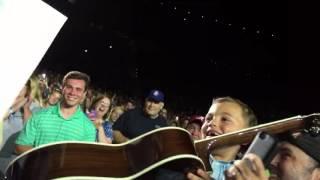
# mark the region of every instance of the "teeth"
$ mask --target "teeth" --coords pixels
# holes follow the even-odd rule
[[[68,99],[71,100],[75,100],[77,98],[73,97],[70,97],[69,95]]]
[[[219,133],[213,132],[208,132],[206,136],[212,137],[220,135]]]

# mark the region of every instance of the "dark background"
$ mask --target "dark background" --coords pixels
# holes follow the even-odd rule
[[[141,0],[74,0],[62,1],[46,0],[46,2],[67,16],[68,20],[59,33],[38,67],[37,72],[47,70],[63,74],[71,70],[78,70],[86,72],[91,76],[94,86],[133,96],[143,97],[150,89],[159,88],[166,94],[166,106],[173,110],[205,114],[209,107],[213,97],[223,96],[227,95],[241,99],[252,107],[260,120],[264,122],[301,114],[311,113],[317,111],[317,104],[304,105],[305,100],[317,91],[313,88],[294,86],[300,76],[295,75],[288,60],[288,3],[274,0],[246,0],[242,1],[220,0],[213,1],[205,0],[153,1]],[[297,93],[305,96],[296,97]]]

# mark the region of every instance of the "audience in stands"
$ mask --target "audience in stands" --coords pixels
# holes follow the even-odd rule
[[[194,140],[216,136],[253,126],[257,124],[257,120],[251,108],[240,100],[230,97],[225,97],[214,99],[206,116],[195,115],[189,112],[177,112],[173,114],[171,109],[164,108],[164,94],[159,90],[152,90],[145,99],[143,108],[139,108],[136,97],[128,98],[125,103],[118,101],[125,96],[119,95],[110,97],[104,94],[99,94],[100,90],[89,87],[90,77],[84,73],[72,71],[65,75],[61,86],[58,78],[51,80],[46,75],[33,75],[28,81],[15,100],[4,119],[3,128],[3,141],[0,147],[5,146],[0,153],[0,169],[3,173],[6,166],[14,156],[11,156],[13,151],[19,154],[43,144],[62,141],[74,140],[107,143],[122,143],[152,130],[169,125],[181,127],[189,131]],[[260,158],[253,154],[246,155],[244,160],[239,160],[240,144],[226,147],[219,147],[212,150],[208,158],[213,172],[206,172],[200,169],[193,173],[181,174],[165,169],[160,170],[176,177],[186,177],[190,179],[214,179],[218,180],[231,179],[267,179],[272,178],[283,179],[320,179],[319,136],[315,137],[304,133],[282,142],[278,153],[271,163],[271,177],[266,174],[266,170]]]

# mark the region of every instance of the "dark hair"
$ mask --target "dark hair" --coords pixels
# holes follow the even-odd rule
[[[64,76],[63,81],[63,86],[65,86],[66,81],[69,79],[76,79],[85,81],[85,90],[86,92],[90,84],[90,79],[89,75],[86,74],[78,71],[71,71],[69,72]]]
[[[241,101],[241,100],[227,96],[227,97],[214,98],[212,102],[212,104],[220,103],[225,102],[230,102],[238,104],[241,107],[243,116],[244,118],[248,123],[249,127],[257,125],[258,123],[257,119],[252,109],[246,104]]]
[[[89,109],[91,111],[96,108],[97,105],[102,99],[107,98],[110,100],[110,106],[111,104],[111,98],[106,95],[101,94],[103,95],[98,95],[93,101]],[[109,113],[111,109],[109,105],[109,108],[105,115],[103,117],[104,120],[107,118]]]

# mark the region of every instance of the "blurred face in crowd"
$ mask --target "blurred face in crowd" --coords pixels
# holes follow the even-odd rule
[[[135,107],[135,105],[131,102],[127,102],[125,109],[128,110],[134,109]]]
[[[167,118],[167,111],[164,107],[160,112],[161,115],[165,118]]]
[[[182,127],[185,128],[186,128],[189,122],[189,119],[184,119],[182,123]]]
[[[39,88],[42,90],[46,88],[47,86],[47,81],[48,81],[46,76],[44,74],[40,74],[42,75],[39,75],[39,79],[38,84],[39,82]]]
[[[201,128],[200,124],[196,123],[189,123],[186,128],[187,130],[188,131],[189,131],[193,138],[193,140],[197,140],[201,139]]]
[[[110,120],[113,122],[115,122],[124,112],[124,110],[120,107],[115,107],[110,116]]]
[[[289,143],[285,142],[284,142],[280,144],[279,151],[271,163],[271,168],[270,170],[272,175],[272,179],[291,180],[304,180],[319,179],[320,177],[320,171],[319,164],[313,159],[305,153],[299,148]],[[316,174],[319,175],[315,179]]]
[[[110,105],[111,103],[109,98],[107,97],[102,98],[99,102],[98,101],[95,107],[96,113],[97,113],[97,117],[98,117],[102,118],[108,111],[110,107]]]
[[[151,100],[146,99],[145,104],[145,108],[144,108],[146,113],[150,118],[154,118],[158,117],[160,110],[163,108],[164,104],[163,102],[159,102]]]
[[[63,88],[63,92],[64,104],[68,107],[73,107],[78,106],[85,97],[86,95],[85,86],[85,82],[84,80],[74,79],[67,79],[65,83]]]
[[[62,94],[60,92],[54,91],[49,95],[48,100],[48,104],[52,106],[53,105],[57,104],[61,98],[62,96]]]
[[[243,116],[243,113],[241,107],[237,103],[231,102],[217,102],[219,103],[214,103],[210,108],[205,118],[205,120],[201,130],[203,138],[206,138],[223,134],[239,130],[248,127],[248,123],[246,121]]]
[[[88,98],[92,98],[93,96],[93,90],[92,89],[88,89],[87,92],[86,98],[87,97]]]

